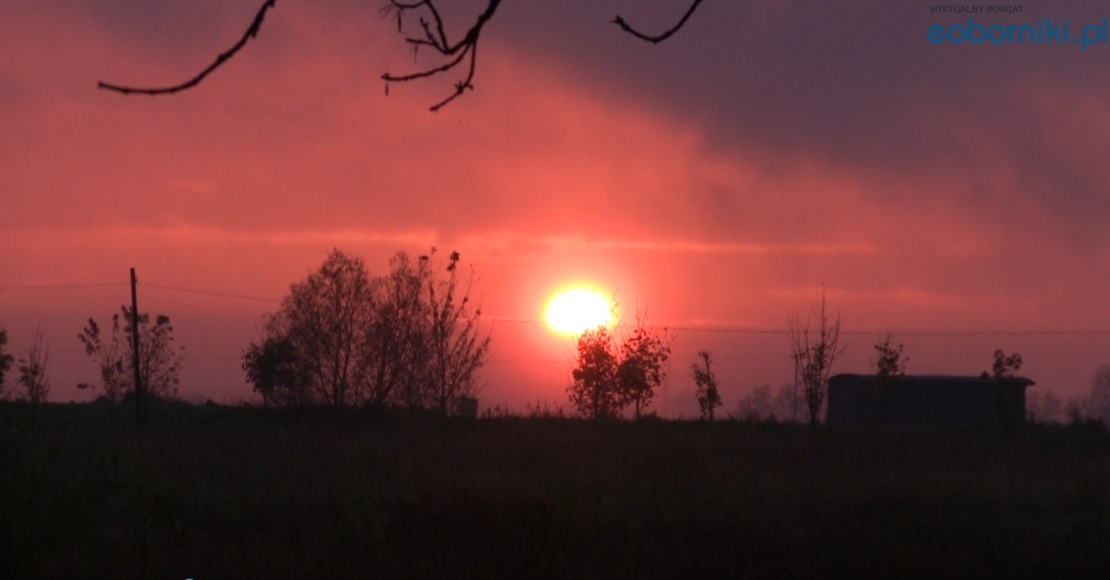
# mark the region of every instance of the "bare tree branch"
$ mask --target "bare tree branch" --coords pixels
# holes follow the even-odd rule
[[[703,0],[694,0],[686,12],[678,22],[670,29],[658,35],[653,36],[642,33],[631,26],[620,15],[616,16],[612,22],[618,26],[624,31],[642,40],[656,44],[661,42],[669,38],[684,26]]]
[[[459,41],[453,44],[449,42],[441,15],[432,0],[423,0],[412,2],[403,2],[399,0],[391,0],[382,12],[386,15],[396,14],[399,30],[403,30],[403,17],[406,12],[425,9],[430,17],[431,22],[422,16],[419,20],[424,37],[419,39],[408,35],[404,40],[415,47],[429,46],[444,57],[455,57],[446,63],[413,73],[398,75],[386,73],[381,77],[387,83],[386,92],[390,83],[400,83],[427,78],[452,70],[469,57],[468,71],[465,78],[455,83],[455,91],[448,97],[430,107],[430,111],[436,111],[460,96],[468,89],[474,89],[472,82],[475,75],[476,65],[477,44],[483,28],[493,16],[503,0],[490,0],[484,11],[478,17],[476,21]]]
[[[194,77],[180,84],[167,87],[155,88],[142,88],[120,85],[99,81],[98,88],[114,91],[127,95],[133,93],[151,95],[171,94],[191,88],[199,84],[211,73],[224,64],[242,49],[248,41],[256,36],[268,11],[275,6],[277,0],[266,0],[260,8],[253,21],[239,41],[228,50],[218,55],[214,62]]]
[[[467,61],[465,77],[454,83],[454,92],[429,108],[434,112],[461,96],[468,89],[473,89],[478,41],[485,25],[490,21],[503,0],[489,0],[485,8],[462,37],[455,44],[449,41],[444,21],[434,0],[390,0],[382,9],[383,16],[396,18],[399,33],[405,34],[404,17],[410,12],[423,14],[419,17],[419,32],[416,36],[406,35],[404,40],[416,51],[426,46],[446,59],[444,63],[406,74],[384,73],[381,78],[386,82],[386,92],[388,96],[390,84],[406,82],[429,78],[450,71]],[[254,19],[238,42],[226,51],[218,55],[214,62],[191,79],[177,85],[149,88],[121,85],[99,81],[98,88],[129,95],[133,93],[151,95],[171,94],[190,89],[201,83],[205,78],[232,58],[252,39],[256,37],[269,10],[275,7],[276,0],[264,0]],[[693,0],[692,4],[674,27],[657,36],[646,35],[632,27],[619,15],[612,21],[624,31],[648,42],[657,43],[664,41],[684,26],[703,0]]]

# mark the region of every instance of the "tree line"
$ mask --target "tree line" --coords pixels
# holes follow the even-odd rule
[[[578,339],[573,381],[567,390],[572,405],[579,415],[590,418],[619,418],[631,406],[633,418],[641,419],[666,375],[663,365],[671,353],[665,330],[647,327],[642,316],[638,316],[635,327],[621,343],[605,325],[583,332]],[[727,414],[734,419],[756,421],[806,422],[815,426],[822,421],[826,406],[828,382],[837,359],[843,351],[840,335],[843,318],[839,313],[830,313],[823,295],[820,304],[805,318],[796,313],[789,316],[791,357],[794,381],[775,390],[769,385],[759,386],[737,401],[735,411]],[[1110,421],[1110,364],[1098,369],[1089,392],[1065,402],[1052,392],[1032,392],[1027,395],[1027,416],[1030,421],[1060,423],[1066,419],[1072,423]],[[712,352],[702,350],[690,367],[701,420],[714,420],[724,405],[720,393],[720,381],[714,369]],[[904,354],[904,345],[896,343],[893,334],[887,333],[875,344],[874,381],[877,389],[891,388],[904,375],[909,358]],[[1003,379],[1014,376],[1024,363],[1021,354],[995,350],[989,371],[982,371],[983,378]]]
[[[444,264],[437,262],[435,249],[414,259],[402,251],[391,257],[387,274],[372,277],[362,259],[335,249],[318,269],[292,285],[277,310],[264,316],[261,336],[244,350],[241,367],[265,406],[392,407],[430,409],[443,416],[457,413],[465,405],[474,406],[479,389],[478,376],[488,353],[492,336],[480,325],[481,308],[471,297],[474,271],[463,272],[459,252],[451,252]],[[665,329],[651,328],[641,312],[630,330],[619,334],[603,326],[584,331],[577,339],[575,363],[566,392],[571,405],[580,416],[596,419],[647,416],[659,388],[666,380],[672,340]],[[790,316],[791,360],[796,380],[774,391],[767,384],[756,388],[738,401],[730,417],[744,420],[807,421],[815,426],[823,416],[829,375],[842,348],[839,344],[841,315],[827,313],[824,299],[807,318]],[[98,365],[99,384],[77,386],[100,390],[99,400],[118,403],[135,395],[131,309],[123,305],[104,327],[91,317],[78,336],[87,355]],[[144,393],[156,399],[176,398],[185,350],[176,344],[169,315],[138,315],[139,377]],[[34,403],[46,401],[52,386],[47,372],[49,353],[41,328],[19,358],[8,352],[8,333],[0,327],[0,399],[21,398]],[[1110,364],[1097,370],[1089,392],[1065,401],[1050,391],[1027,394],[1027,413],[1031,422],[1078,423],[1110,420]],[[702,350],[689,366],[701,419],[714,420],[724,406],[712,352]],[[904,349],[889,333],[874,345],[876,387],[890,387],[906,372]],[[1023,366],[1021,354],[996,350],[987,377],[1010,378]],[[17,389],[4,382],[14,369]]]
[[[635,327],[619,346],[615,345],[612,333],[604,326],[586,330],[578,337],[576,362],[568,392],[572,404],[580,415],[591,418],[612,418],[620,416],[631,405],[634,418],[640,419],[666,375],[663,365],[668,359],[671,351],[665,329],[655,329],[647,326],[643,315],[638,313]],[[824,408],[828,379],[836,359],[842,351],[839,342],[841,315],[828,316],[823,296],[814,327],[809,317],[803,320],[797,315],[790,317],[792,360],[795,375],[794,408],[796,417],[796,387],[800,385],[803,391],[810,425],[818,425]],[[700,415],[703,420],[714,420],[723,404],[711,352],[702,350],[691,367]]]
[[[435,248],[415,259],[400,251],[391,260],[388,274],[372,277],[361,258],[333,249],[319,269],[292,285],[277,311],[264,316],[262,336],[245,349],[241,367],[266,406],[397,407],[430,409],[444,415],[455,413],[478,393],[478,371],[483,367],[491,341],[490,333],[481,326],[481,307],[471,297],[473,271],[463,273],[459,252],[451,252],[444,264],[437,264]],[[78,384],[78,388],[98,390],[97,400],[116,403],[133,398],[137,390],[132,360],[139,360],[138,378],[144,398],[175,399],[184,359],[184,348],[176,346],[170,316],[140,313],[133,328],[131,308],[123,305],[104,326],[91,316],[78,336],[87,355],[98,365],[99,382]],[[50,387],[46,375],[47,351],[40,330],[26,356],[18,360],[19,379],[32,403],[45,400]],[[6,350],[8,334],[0,328],[0,397],[6,397],[5,374],[17,361]],[[138,332],[138,357],[134,356],[133,332]]]

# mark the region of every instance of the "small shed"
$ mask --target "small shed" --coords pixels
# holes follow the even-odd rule
[[[832,426],[898,425],[943,426],[976,426],[993,425],[1005,427],[1022,424],[1025,417],[1025,389],[1035,383],[1026,377],[1012,377],[923,375],[912,376],[880,377],[875,375],[841,374],[830,378],[828,382],[827,423]]]

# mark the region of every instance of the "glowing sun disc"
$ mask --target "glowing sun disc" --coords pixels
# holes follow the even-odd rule
[[[595,291],[583,289],[571,289],[563,292],[556,296],[549,304],[546,311],[546,321],[551,328],[561,333],[574,334],[579,334],[586,330],[609,324],[612,316],[610,301]]]

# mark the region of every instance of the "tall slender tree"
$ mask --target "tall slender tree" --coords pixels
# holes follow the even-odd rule
[[[427,391],[434,409],[445,415],[453,412],[461,399],[473,397],[477,389],[475,375],[482,366],[490,344],[490,337],[488,333],[483,334],[478,325],[481,308],[470,304],[470,293],[473,277],[467,280],[465,289],[461,289],[458,269],[460,257],[459,252],[452,252],[446,269],[447,275],[445,280],[440,280],[433,274],[426,284],[427,305],[430,316],[427,327],[426,348],[427,357],[426,366],[428,373]]]
[[[828,379],[835,361],[842,351],[839,341],[842,318],[839,312],[831,317],[827,311],[825,296],[823,292],[820,307],[815,313],[816,328],[809,315],[804,321],[796,314],[789,317],[792,358],[795,375],[795,382],[802,384],[807,408],[809,425],[815,426],[820,422],[826,398]]]
[[[5,348],[8,343],[8,337],[5,329],[0,328],[0,396],[4,396],[5,386],[5,379],[6,373],[13,363],[13,356],[9,353],[5,352]]]
[[[700,364],[696,361],[692,366],[692,370],[696,386],[696,396],[698,401],[702,419],[712,421],[715,416],[715,410],[722,405],[718,387],[717,378],[712,366],[712,356],[710,352],[703,350],[698,353]]]
[[[27,350],[25,356],[19,360],[19,382],[22,386],[27,400],[33,404],[44,402],[49,394],[50,386],[47,370],[49,358],[49,350],[45,343],[43,332],[41,328],[36,328],[31,345]]]

